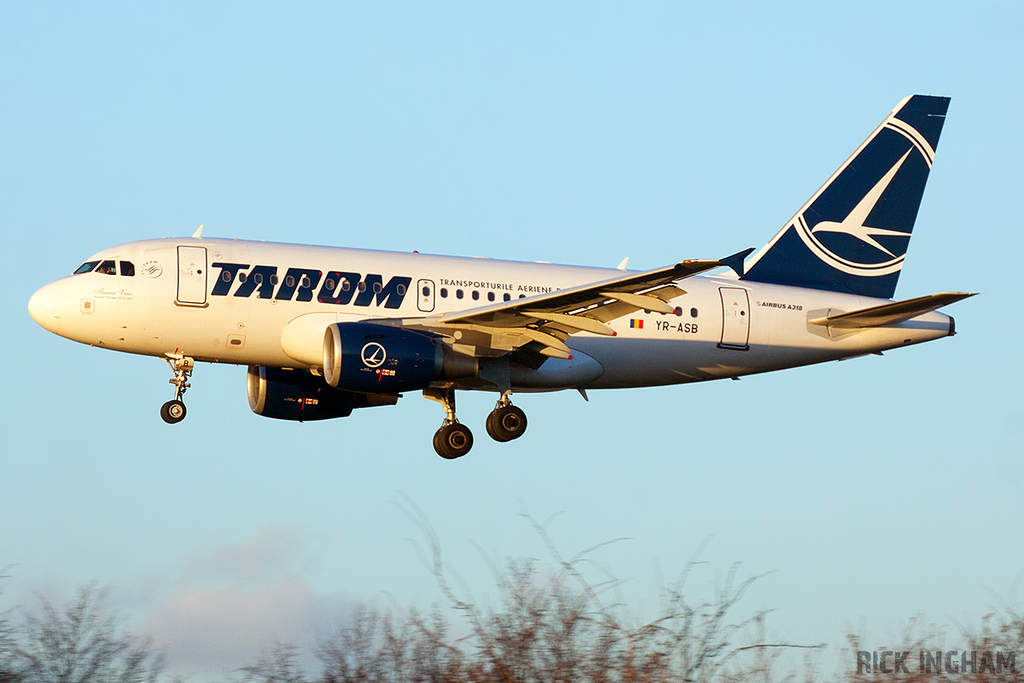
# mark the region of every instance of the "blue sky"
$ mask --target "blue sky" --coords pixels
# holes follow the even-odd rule
[[[1018,306],[1024,47],[1024,8],[1018,3],[860,3],[855,6],[649,3],[281,4],[12,3],[0,4],[0,218],[8,257],[0,275],[7,375],[0,391],[0,565],[10,565],[5,601],[31,601],[34,591],[60,599],[90,579],[113,585],[112,600],[166,649],[176,670],[210,676],[243,664],[274,636],[306,645],[338,609],[363,598],[427,605],[440,597],[409,539],[418,534],[395,502],[415,500],[440,535],[448,558],[480,596],[494,593],[476,544],[490,557],[544,556],[544,548],[519,514],[524,507],[540,518],[563,510],[551,533],[566,553],[625,536],[595,557],[627,583],[626,599],[647,617],[656,611],[660,575],[668,583],[709,534],[706,572],[691,579],[698,596],[735,560],[751,575],[771,571],[746,598],[745,608],[773,607],[772,632],[795,642],[840,644],[851,626],[882,642],[916,614],[939,624],[974,623],[1002,597],[1023,604],[1014,587],[1024,569],[1020,365],[1015,348],[1023,332]],[[901,98],[915,92],[953,98],[897,297],[965,289],[983,294],[955,306],[958,336],[876,357],[698,386],[603,392],[521,396],[531,424],[524,439],[499,446],[482,435],[493,395],[459,395],[459,414],[481,437],[469,458],[445,463],[429,446],[442,411],[419,396],[324,424],[284,424],[253,416],[245,400],[244,368],[200,366],[194,375],[187,421],[170,428],[157,415],[171,391],[164,362],[78,346],[38,328],[25,311],[30,294],[104,247],[136,239],[190,235],[200,223],[213,236],[613,266],[626,256],[637,269],[688,258],[715,258],[766,242]]]

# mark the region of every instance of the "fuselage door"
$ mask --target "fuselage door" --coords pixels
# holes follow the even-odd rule
[[[749,303],[746,289],[722,287],[720,291],[723,311],[723,323],[720,347],[734,349],[748,349],[749,333]]]
[[[178,271],[177,296],[177,303],[188,305],[205,305],[207,301],[207,251],[205,247],[183,246],[177,246]]]
[[[417,283],[417,303],[419,311],[428,313],[433,311],[435,307],[435,288],[433,280],[421,279]]]

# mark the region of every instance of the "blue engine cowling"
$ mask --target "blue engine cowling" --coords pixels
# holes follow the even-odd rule
[[[478,360],[451,352],[436,338],[417,332],[400,328],[361,322],[331,324],[325,331],[323,349],[323,376],[329,386],[348,391],[372,393],[395,393],[424,389],[430,386],[431,381],[475,376],[479,369]]]
[[[347,417],[354,409],[382,405],[394,405],[400,397],[396,394],[360,393],[339,390],[330,386],[321,378],[303,370],[290,370],[275,368],[250,366],[247,375],[247,390],[249,403],[253,412],[265,417],[296,421],[310,421],[343,417]]]

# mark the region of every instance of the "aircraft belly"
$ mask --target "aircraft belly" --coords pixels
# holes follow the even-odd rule
[[[548,358],[536,371],[514,364],[510,369],[510,384],[515,389],[561,389],[588,386],[604,374],[604,366],[586,353],[575,351],[571,359]]]

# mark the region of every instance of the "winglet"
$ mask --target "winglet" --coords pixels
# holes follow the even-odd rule
[[[744,264],[745,258],[755,250],[754,248],[749,248],[747,249],[724,258],[720,259],[720,264],[727,266],[737,273],[738,276],[742,278],[744,274]]]
[[[617,267],[617,269],[621,271],[625,271],[630,257],[626,256],[620,263]]]
[[[200,225],[197,230],[193,233],[192,237],[197,239],[201,238],[202,232],[204,226]]]

